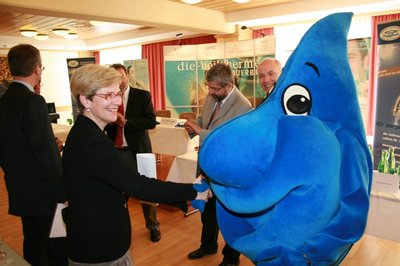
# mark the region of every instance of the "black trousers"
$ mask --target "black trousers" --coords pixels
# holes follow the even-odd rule
[[[155,229],[159,230],[160,223],[157,219],[157,208],[156,206],[144,203],[141,203],[142,207],[143,216],[145,220],[146,228],[151,231]],[[125,163],[131,167],[132,171],[137,171],[137,163],[136,159],[133,155],[129,149],[119,149],[119,152],[121,159],[125,161]]]
[[[216,209],[216,201],[215,197],[211,197],[205,205],[204,211],[201,215],[201,220],[203,225],[202,230],[201,240],[201,244],[200,248],[212,252],[217,251],[218,247],[218,241],[219,227],[217,222]],[[224,256],[224,261],[228,263],[237,263],[239,260],[240,253],[232,248],[226,243],[223,249],[222,253]]]
[[[53,239],[49,238],[50,231],[53,219],[53,216],[46,216],[44,217],[21,217],[24,238],[23,245],[23,249],[24,259],[32,265],[35,266],[51,266],[55,265],[60,266],[67,265],[66,238],[55,238]]]

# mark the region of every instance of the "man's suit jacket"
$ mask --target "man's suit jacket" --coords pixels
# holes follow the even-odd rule
[[[151,153],[152,151],[150,138],[148,133],[148,129],[154,129],[157,123],[156,118],[151,100],[151,94],[147,91],[130,87],[125,114],[127,122],[124,128],[124,133],[129,149],[134,156],[138,153]],[[117,129],[117,124],[111,124],[106,127],[107,135],[114,141]]]
[[[63,152],[63,172],[69,204],[69,216],[67,225],[69,256],[75,262],[97,263],[111,261],[119,258],[128,251],[131,240],[131,231],[129,211],[126,204],[127,200],[126,195],[135,197],[141,200],[171,204],[176,204],[180,203],[186,206],[186,202],[194,199],[197,193],[191,184],[178,184],[145,177],[134,171],[119,156],[118,152],[113,143],[92,120],[80,114],[70,131]]]
[[[206,129],[209,122],[214,109],[215,101],[211,96],[207,96],[203,108],[203,112],[196,121],[203,129],[200,134],[200,147],[204,140],[209,133],[214,129],[223,123],[232,119],[253,109],[249,101],[235,86],[232,93],[222,105],[220,110],[214,118],[210,124],[208,129]]]
[[[9,213],[18,216],[50,216],[54,214],[56,203],[65,201],[64,189],[62,179],[61,158],[55,140],[51,125],[49,121],[47,106],[43,97],[31,91],[23,84],[16,82],[12,82],[7,91],[0,100],[0,164],[4,171],[9,200]]]

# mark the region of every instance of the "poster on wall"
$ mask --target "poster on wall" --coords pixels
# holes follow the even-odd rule
[[[192,112],[192,108],[196,107],[197,99],[197,87],[198,83],[197,74],[196,47],[195,45],[186,45],[184,46],[170,46],[164,47],[165,73],[166,102],[167,108],[171,110],[172,116],[176,116],[181,112]]]
[[[378,66],[376,110],[375,119],[374,146],[374,169],[377,169],[379,161],[381,157],[382,150],[387,150],[393,147],[397,163],[400,161],[400,73],[400,21],[391,21],[393,22],[383,23],[378,25]]]
[[[363,120],[365,127],[367,124],[368,111],[367,106],[368,101],[369,81],[369,60],[370,42],[370,38],[358,38],[348,40],[348,58],[350,66],[354,79],[356,87],[358,99]]]
[[[0,56],[0,97],[3,95],[8,87],[9,83],[13,80],[13,77],[12,77],[8,67],[7,57],[5,56]]]
[[[129,80],[129,85],[134,88],[137,88],[149,91],[149,82],[148,63],[147,59],[139,59],[137,60],[125,60],[124,59],[123,64],[127,69]]]
[[[263,97],[263,93],[256,79],[256,70],[258,59],[265,57],[274,57],[275,47],[275,36],[265,36],[263,41],[255,40],[232,42],[195,45],[173,46],[164,46],[164,53],[165,78],[166,98],[166,107],[172,112],[172,116],[177,116],[182,112],[195,112],[200,113],[204,101],[208,93],[205,83],[205,73],[214,63],[224,62],[230,65],[237,79],[237,83],[238,87],[246,97],[252,100],[256,97]],[[255,57],[255,42],[258,42],[258,52],[260,57]]]
[[[93,57],[86,57],[84,58],[76,58],[66,59],[68,68],[69,79],[71,79],[72,74],[80,67],[85,65],[88,64],[95,64],[95,58]],[[71,95],[72,108],[72,112],[73,120],[72,119],[71,123],[76,120],[77,115],[80,113],[79,110],[79,109],[75,100]]]
[[[249,98],[254,96],[254,81],[255,77],[254,73],[255,69],[254,50],[254,40],[246,40],[248,41],[234,42],[227,42],[225,45],[225,53],[226,63],[228,63],[233,71],[236,78],[236,84],[239,89],[243,94],[245,96]]]

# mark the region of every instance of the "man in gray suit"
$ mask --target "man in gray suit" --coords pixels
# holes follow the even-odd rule
[[[190,120],[185,123],[185,129],[192,134],[196,134],[200,136],[200,147],[207,136],[210,132],[220,125],[252,109],[250,102],[241,93],[234,84],[234,77],[230,65],[219,63],[214,65],[207,71],[206,78],[206,83],[208,90],[208,95],[205,101],[202,114],[195,120]],[[217,240],[219,231],[216,214],[216,201],[214,196],[206,203],[204,211],[201,215],[202,224],[203,224],[200,248],[188,254],[189,259],[198,259],[204,256],[217,253],[218,248],[218,244]],[[239,259],[240,253],[234,250],[227,244],[226,244],[223,250],[224,259],[219,266],[231,266],[239,265]]]

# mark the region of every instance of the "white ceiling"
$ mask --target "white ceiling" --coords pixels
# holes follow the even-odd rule
[[[297,21],[315,20],[329,13],[344,11],[350,11],[356,14],[375,14],[396,13],[400,11],[400,1],[365,0],[253,0],[244,4],[239,4],[229,0],[206,0],[193,6],[185,4],[178,0],[120,0],[114,1],[106,0],[0,0],[0,48],[8,48],[18,43],[30,43],[42,49],[85,50],[93,50],[132,44],[139,44],[174,39],[178,33],[182,33],[184,37],[196,36],[210,34],[233,34],[244,25],[252,29]],[[19,33],[20,29],[35,29],[40,33],[49,34],[50,40],[40,41],[31,38],[22,37]],[[77,40],[70,40],[54,35],[51,30],[59,27],[66,28],[80,36]],[[113,23],[99,27],[95,27],[90,24],[89,20],[105,21]]]

